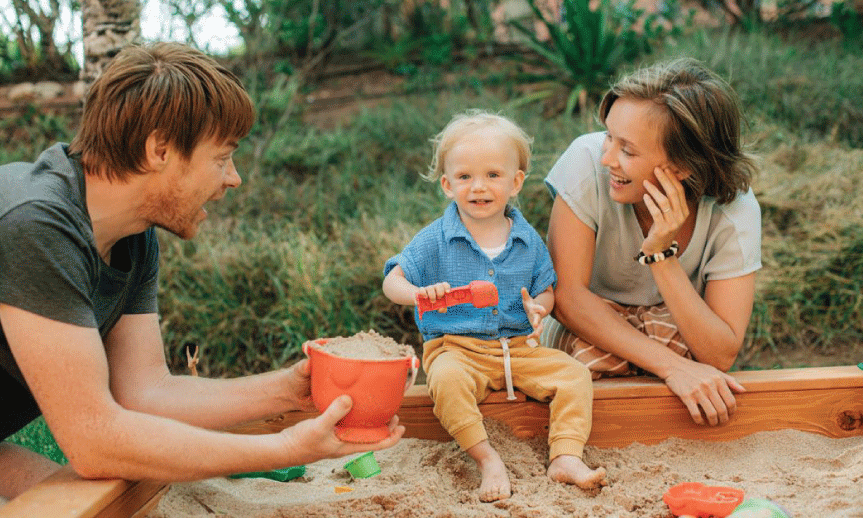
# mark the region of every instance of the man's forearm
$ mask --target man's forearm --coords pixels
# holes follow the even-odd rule
[[[233,379],[216,379],[187,376],[167,376],[151,386],[134,392],[134,398],[126,397],[120,404],[129,409],[178,420],[192,425],[210,429],[223,429],[237,424],[267,417],[278,413],[297,409],[297,405],[291,401],[286,379],[288,375],[286,369],[268,373]]]

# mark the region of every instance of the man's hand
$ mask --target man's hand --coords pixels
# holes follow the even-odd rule
[[[308,359],[303,359],[287,369],[285,394],[293,408],[305,411],[316,411],[311,395],[310,372],[310,367]]]
[[[380,450],[394,446],[401,438],[405,431],[405,427],[398,424],[398,416],[394,416],[388,425],[390,432],[389,437],[377,443],[350,443],[342,441],[335,435],[335,427],[339,420],[348,414],[352,406],[352,402],[349,396],[343,395],[336,398],[324,412],[316,418],[303,421],[281,432],[285,439],[286,455],[288,459],[300,459],[298,463],[308,463],[327,458],[337,458],[355,453]]]

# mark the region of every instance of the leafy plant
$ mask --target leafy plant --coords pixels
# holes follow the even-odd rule
[[[238,0],[222,3],[229,21],[236,26],[245,44],[244,62],[263,68],[272,60],[278,60],[282,72],[312,77],[322,70],[333,53],[348,41],[356,42],[364,39],[355,35],[363,30],[371,30],[371,21],[389,0],[367,0],[348,2],[341,0]],[[372,35],[366,35],[368,40],[373,39]]]
[[[60,40],[55,38],[56,29],[63,10],[69,7],[58,1],[44,2],[29,0],[17,0],[6,3],[0,11],[0,31],[3,35],[0,41],[0,47],[6,47],[0,51],[0,69],[4,68],[2,62],[11,57],[15,59],[12,81],[25,80],[31,81],[43,79],[57,80],[76,78],[78,70],[78,65],[73,55],[74,41],[67,36],[66,40],[62,45]],[[11,52],[7,45],[13,41],[18,51]],[[78,9],[77,5],[73,4],[71,9]]]
[[[833,4],[829,20],[842,34],[846,44],[858,44],[863,42],[863,15],[855,9],[850,0],[846,0]]]
[[[540,40],[534,31],[517,21],[510,23],[527,37],[527,43],[548,66],[565,75],[557,80],[569,89],[564,113],[572,113],[577,105],[584,111],[588,99],[596,96],[603,91],[622,65],[636,61],[639,57],[652,51],[655,45],[669,35],[678,35],[683,31],[678,24],[672,23],[670,32],[661,25],[663,21],[676,16],[672,9],[680,7],[678,3],[670,3],[666,11],[645,16],[644,10],[635,7],[635,0],[612,7],[610,0],[602,0],[596,9],[591,9],[589,0],[563,0],[560,20],[550,19],[536,4],[536,0],[527,0],[535,16],[545,25],[550,36],[550,44]]]
[[[0,82],[5,82],[9,80],[24,67],[24,61],[19,48],[14,41],[3,34],[0,34]]]

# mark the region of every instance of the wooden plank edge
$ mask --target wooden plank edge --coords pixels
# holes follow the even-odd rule
[[[836,366],[787,369],[740,371],[730,373],[750,392],[763,392],[790,391],[808,389],[848,388],[863,388],[863,370],[855,366]],[[623,377],[619,378],[604,378],[593,382],[594,400],[661,397],[675,397],[664,382],[655,377]],[[427,406],[431,404],[425,385],[415,385],[406,392],[402,407]],[[503,391],[493,393],[484,401],[487,403],[504,403],[506,395]],[[517,401],[524,402],[526,397],[516,390]]]
[[[156,505],[169,486],[167,483],[155,481],[142,481],[134,482],[117,479],[87,480],[80,478],[68,464],[38,484],[0,508],[0,518],[127,518],[131,516],[143,516]]]

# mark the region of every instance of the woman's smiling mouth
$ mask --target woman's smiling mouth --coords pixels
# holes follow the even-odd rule
[[[618,186],[623,186],[628,184],[632,182],[629,180],[620,176],[615,175],[610,173],[611,182],[615,185]]]

